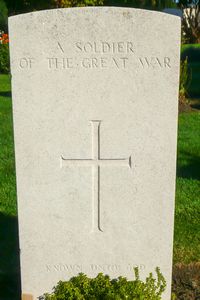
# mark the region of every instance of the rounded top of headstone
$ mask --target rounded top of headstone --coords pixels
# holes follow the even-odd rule
[[[68,16],[70,15],[75,16],[91,14],[95,14],[100,15],[100,14],[109,15],[119,15],[124,17],[125,18],[130,19],[136,16],[138,16],[148,18],[148,16],[154,16],[155,18],[159,18],[163,21],[161,22],[168,21],[173,21],[178,20],[180,23],[180,18],[179,16],[157,11],[141,9],[136,8],[118,7],[108,7],[105,6],[101,7],[82,7],[64,8],[44,10],[31,12],[23,14],[12,16],[10,16],[8,20],[29,18],[30,19],[36,17],[40,17],[56,15],[59,17]],[[145,18],[144,21],[145,23]]]

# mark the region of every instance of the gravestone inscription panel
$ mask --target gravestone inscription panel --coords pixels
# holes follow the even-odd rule
[[[50,291],[59,280],[67,279],[82,272],[95,277],[100,271],[114,277],[121,275],[133,280],[133,268],[137,265],[143,278],[159,266],[168,283],[164,299],[170,299],[175,181],[179,67],[180,18],[166,14],[149,11],[125,8],[84,8],[49,10],[9,17],[10,45],[15,145],[17,180],[21,265],[22,291],[24,299],[37,299],[43,292]]]

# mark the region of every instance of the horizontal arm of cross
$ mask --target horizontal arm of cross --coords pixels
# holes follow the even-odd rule
[[[68,166],[72,165],[77,166],[129,166],[131,169],[131,156],[127,158],[111,159],[67,159],[61,156],[62,162],[62,166]]]

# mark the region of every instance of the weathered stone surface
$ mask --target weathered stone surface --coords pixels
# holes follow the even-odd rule
[[[180,21],[178,17],[156,12],[124,8],[105,8],[82,8],[42,11],[16,16],[9,18],[11,64],[17,180],[21,259],[22,293],[33,295],[34,300],[45,291],[49,291],[61,279],[66,279],[80,272],[93,276],[100,272],[108,273],[112,278],[121,275],[133,279],[133,266],[139,266],[142,278],[159,266],[167,280],[168,286],[164,299],[170,299],[175,180],[179,63]]]

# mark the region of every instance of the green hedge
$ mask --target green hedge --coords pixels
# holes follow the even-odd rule
[[[0,44],[0,74],[6,74],[10,73],[10,67],[9,52],[9,48],[8,44]]]
[[[4,0],[0,0],[0,31],[7,31],[7,26],[8,14],[8,10],[6,4]]]
[[[187,56],[188,60],[188,65],[191,78],[191,80],[190,84],[188,88],[188,93],[190,97],[200,97],[200,44],[185,44],[187,45],[182,45],[181,50],[181,59],[183,62],[186,58]]]
[[[185,44],[181,46],[181,59],[184,60],[187,56],[189,62],[193,62],[200,61],[200,44]]]
[[[155,279],[151,273],[150,273],[145,282],[141,281],[139,277],[139,273],[137,268],[135,268],[135,281],[128,281],[125,277],[120,277],[117,279],[110,279],[109,275],[104,275],[101,273],[98,274],[96,278],[88,278],[85,274],[81,273],[77,276],[72,278],[68,281],[64,282],[60,281],[54,289],[53,294],[45,294],[38,299],[43,300],[56,300],[60,299],[83,300],[129,300],[137,299],[146,300],[161,300],[164,291],[166,286],[166,282],[164,278],[160,272],[159,268],[156,269],[157,278]]]

